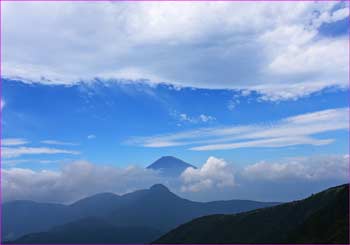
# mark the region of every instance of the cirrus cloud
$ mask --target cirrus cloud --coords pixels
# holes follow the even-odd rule
[[[2,157],[5,158],[13,158],[18,157],[24,155],[29,155],[48,154],[67,154],[76,155],[80,154],[80,152],[71,150],[52,148],[46,147],[27,147],[21,146],[19,147],[2,147]]]
[[[25,139],[21,138],[3,138],[5,139],[1,139],[1,145],[4,146],[13,146],[24,145],[29,143],[30,142]]]
[[[55,140],[45,140],[41,141],[42,144],[55,145],[73,146],[75,146],[79,145],[78,143],[68,142],[61,141]]]
[[[147,147],[154,147],[190,146],[190,150],[196,151],[223,150],[243,148],[262,147],[281,147],[297,145],[311,145],[318,146],[333,143],[334,139],[321,139],[314,137],[320,134],[331,131],[342,130],[348,130],[348,108],[336,108],[331,109],[302,114],[285,118],[275,122],[263,122],[253,125],[237,125],[222,127],[196,129],[198,130],[180,132],[171,134],[157,135],[146,137],[132,137],[126,143]]]

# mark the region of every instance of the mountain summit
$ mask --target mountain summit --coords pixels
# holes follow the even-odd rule
[[[151,189],[149,190],[157,191],[170,192],[170,191],[167,187],[162,184],[155,184],[149,188]]]
[[[147,169],[151,169],[160,171],[163,175],[172,177],[179,176],[183,171],[189,167],[196,168],[196,167],[177,158],[172,156],[163,156],[157,160],[147,167]]]

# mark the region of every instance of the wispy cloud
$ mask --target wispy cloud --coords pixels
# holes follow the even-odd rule
[[[1,140],[1,145],[4,146],[13,146],[24,145],[29,143],[30,142],[25,139],[21,138],[5,138]]]
[[[19,147],[3,147],[2,150],[2,157],[5,158],[13,158],[18,157],[24,155],[30,155],[49,154],[66,154],[77,155],[81,153],[78,151],[74,151],[70,150],[53,148],[43,147],[27,147],[21,146]]]
[[[145,137],[134,137],[129,139],[127,143],[145,147],[192,146],[188,149],[197,151],[210,150],[220,150],[253,147],[280,147],[304,144],[315,145],[321,145],[333,143],[334,139],[318,139],[313,136],[321,133],[338,130],[344,130],[348,129],[348,108],[338,108],[314,112],[285,118],[275,122],[268,122],[252,125],[238,125],[216,128],[204,128],[196,130],[180,132],[172,134],[168,134]]]
[[[53,140],[45,140],[41,141],[42,144],[55,145],[71,146],[75,146],[79,145],[78,143],[68,142]]]
[[[91,134],[87,136],[87,139],[95,139],[96,137],[96,135],[92,134]]]
[[[5,107],[6,103],[4,99],[1,99],[1,103],[0,101],[1,106],[1,110]]]
[[[272,138],[260,140],[252,140],[244,142],[233,143],[219,144],[213,144],[195,147],[189,148],[195,151],[218,150],[224,150],[241,148],[264,147],[283,147],[297,145],[305,144],[314,145],[323,145],[332,143],[334,140],[330,139],[322,140],[315,139],[308,137],[282,137],[278,138]]]
[[[31,143],[26,139],[22,138],[6,138],[1,141],[2,158],[15,158],[24,155],[29,155],[52,154],[68,154],[75,155],[80,154],[80,152],[71,150],[54,148],[50,147],[44,147],[30,146],[27,144]],[[54,145],[76,146],[78,144],[67,142],[58,141],[52,140],[45,140],[40,142],[41,144]],[[20,161],[19,159],[16,160]]]
[[[15,159],[9,158],[11,159],[3,159],[2,164],[4,166],[8,167],[12,167],[20,164],[31,163],[47,164],[60,163],[72,162],[74,160],[72,159],[67,159],[69,158],[61,159],[54,159],[56,160],[50,159]]]

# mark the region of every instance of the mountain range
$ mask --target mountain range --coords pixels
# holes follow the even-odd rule
[[[276,243],[304,243],[311,244],[320,243],[329,244],[327,243],[349,244],[349,184],[344,185],[331,188],[300,201],[296,201],[275,206],[232,215],[211,215],[195,219],[187,223],[182,225],[163,236],[154,242],[162,244],[195,244],[224,243],[228,244],[259,243],[269,244]]]
[[[37,202],[25,200],[12,201],[2,204],[2,236],[5,243],[24,244],[101,244],[134,243],[267,243],[349,243],[349,185],[344,185],[331,188],[302,200],[282,204],[274,202],[261,202],[246,200],[238,200],[203,202],[196,202],[179,197],[162,184],[156,184],[147,189],[139,190],[122,195],[111,193],[101,193],[81,199],[69,205]],[[175,157],[167,156],[159,159],[146,168],[160,171],[162,175],[172,177],[178,176],[188,167],[197,168]]]
[[[231,214],[274,205],[279,203],[240,200],[205,202],[196,202],[181,198],[168,190],[164,185],[157,184],[148,189],[140,190],[120,196],[112,193],[104,193],[85,198],[70,205],[39,203],[28,201],[16,201],[3,204],[3,223],[2,230],[5,241],[19,243],[86,243],[88,238],[84,234],[89,233],[90,241],[101,243],[148,243],[179,225],[201,216],[212,214]],[[135,235],[137,230],[143,230],[142,235]],[[74,235],[71,231],[77,231]],[[123,234],[122,238],[117,234]]]

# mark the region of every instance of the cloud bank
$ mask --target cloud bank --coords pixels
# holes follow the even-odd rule
[[[16,168],[2,169],[2,192],[4,201],[23,199],[48,202],[61,202],[68,203],[90,195],[102,192],[112,192],[120,194],[140,189],[145,189],[156,183],[163,183],[176,193],[187,198],[201,200],[210,200],[242,198],[268,200],[291,200],[298,197],[304,197],[314,191],[348,181],[349,168],[348,163],[349,155],[335,155],[329,156],[305,157],[285,159],[276,162],[266,161],[256,163],[240,168],[219,158],[211,157],[198,169],[188,168],[177,178],[161,177],[157,171],[131,166],[124,168],[119,168],[111,166],[103,166],[84,161],[77,161],[66,164],[58,170],[33,170],[25,168]]]
[[[25,199],[48,202],[70,202],[96,193],[105,192],[123,193],[148,187],[154,183],[161,183],[162,180],[155,172],[144,169],[131,166],[123,169],[114,167],[102,166],[98,166],[85,161],[77,161],[66,165],[58,171],[48,170],[34,170],[23,168],[2,169],[2,177],[3,199],[8,200]]]
[[[289,180],[305,180],[309,181],[333,179],[340,179],[347,180],[349,177],[349,155],[343,155],[345,156],[307,157],[284,159],[284,162],[277,162],[269,163],[265,161],[259,162],[245,167],[242,173],[243,176],[254,181],[259,180],[272,181]]]

